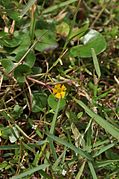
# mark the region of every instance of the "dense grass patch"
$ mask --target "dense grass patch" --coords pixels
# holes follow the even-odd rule
[[[119,127],[119,40],[118,36],[119,32],[119,2],[115,0],[114,1],[92,0],[86,1],[82,0],[59,0],[43,0],[19,0],[1,0],[0,3],[0,144],[0,178],[3,179],[33,179],[37,178],[46,179],[61,179],[65,178],[70,179],[94,179],[98,178],[103,179],[119,179],[119,154],[118,156]]]

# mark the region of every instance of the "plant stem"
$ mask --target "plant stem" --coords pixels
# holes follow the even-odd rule
[[[57,104],[57,107],[55,113],[53,117],[53,120],[51,125],[50,134],[53,134],[54,133],[55,125],[58,113],[60,104],[60,98]]]

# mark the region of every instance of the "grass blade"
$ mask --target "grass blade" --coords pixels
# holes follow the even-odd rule
[[[57,104],[57,109],[56,107],[55,113],[53,117],[52,123],[51,124],[50,133],[53,134],[55,129],[55,125],[57,118],[60,104],[60,99]]]
[[[93,165],[89,160],[88,164],[90,169],[91,175],[92,173],[92,178],[94,179],[98,179],[96,175],[96,173],[94,169]]]
[[[51,176],[50,176],[45,172],[42,170],[39,171],[39,172],[44,178],[45,179],[52,179]]]
[[[57,104],[57,107],[54,114],[53,119],[51,124],[50,133],[53,134],[55,129],[55,126],[58,114],[60,103],[60,99]],[[53,140],[52,139],[48,137],[50,148],[52,152],[54,159],[57,160],[57,156],[53,142]]]
[[[51,12],[55,11],[60,8],[65,7],[70,4],[77,1],[78,0],[67,0],[67,1],[60,3],[56,5],[52,6],[48,8],[43,11],[43,14],[51,13]]]
[[[109,149],[115,146],[115,143],[113,143],[106,146],[102,147],[101,148],[101,149],[94,154],[93,157],[97,157],[98,156]]]
[[[79,170],[78,174],[76,175],[76,179],[80,179],[84,170],[84,169],[86,162],[87,161],[84,161]]]
[[[13,150],[21,148],[20,147],[20,146],[16,144],[11,144],[13,145],[4,145],[0,146],[0,150]]]
[[[36,0],[29,0],[27,4],[24,9],[23,9],[21,13],[20,18],[22,18],[32,6],[35,2],[36,4]]]
[[[53,165],[52,168],[55,172],[55,170],[58,166],[61,161],[62,158],[66,152],[66,148],[57,159]]]
[[[52,139],[48,137],[50,147],[54,160],[57,160],[57,156],[56,151],[54,146],[53,141]]]
[[[69,148],[75,152],[75,153],[80,155],[85,158],[89,160],[93,160],[93,158],[86,152],[81,149],[74,146],[73,144],[69,143],[66,141],[62,139],[51,134],[47,134],[48,136],[49,137],[53,140]]]
[[[100,116],[89,109],[82,101],[78,100],[75,98],[73,98],[75,102],[81,106],[90,117],[94,120],[103,128],[114,137],[119,140],[119,132],[118,128],[117,128],[104,119]]]
[[[101,73],[100,68],[96,54],[94,48],[91,48],[91,51],[94,65],[95,70],[98,76],[99,79],[101,77]]]
[[[37,171],[42,170],[50,166],[48,165],[50,164],[43,164],[41,165],[40,165],[31,169],[30,167],[27,171],[26,171],[22,173],[19,175],[11,177],[10,179],[23,179],[21,178],[26,177],[32,174]]]
[[[113,160],[105,160],[96,162],[96,168],[103,168],[107,166],[112,164],[113,165],[118,162],[119,164],[119,159],[115,159]]]

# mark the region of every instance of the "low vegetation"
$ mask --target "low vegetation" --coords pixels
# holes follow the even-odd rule
[[[87,0],[89,1],[81,0],[49,0],[51,1],[43,0],[1,0],[0,3],[0,144],[0,178],[3,179],[40,179],[61,179],[65,178],[70,179],[119,179],[119,156],[118,152],[119,130],[119,38],[119,4],[118,0]]]

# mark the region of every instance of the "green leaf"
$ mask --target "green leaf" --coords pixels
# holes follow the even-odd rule
[[[15,59],[17,63],[23,56],[29,48],[31,44],[30,37],[28,33],[24,33],[26,34],[21,34],[21,37],[22,41],[20,45],[13,51],[12,52],[11,54],[15,54],[16,55]]]
[[[2,59],[1,63],[3,67],[4,67],[6,72],[8,73],[13,69],[14,65],[14,64],[11,59]]]
[[[67,141],[55,136],[51,134],[47,134],[48,136],[49,137],[55,141],[69,148],[75,152],[75,153],[80,155],[85,158],[89,160],[93,160],[91,156],[89,154],[78,147],[79,148],[75,147],[72,143],[67,142]]]
[[[51,125],[50,132],[52,135],[54,132],[55,126],[58,115],[58,113],[60,105],[60,99],[59,99],[57,104],[55,112],[53,118]]]
[[[17,104],[14,106],[14,108],[12,114],[14,118],[14,119],[18,119],[21,115],[23,112],[23,108]]]
[[[29,0],[28,2],[22,11],[20,15],[20,19],[21,18],[28,12],[26,11],[30,11],[28,10],[32,7],[33,3],[34,5],[36,1],[34,0]]]
[[[20,36],[16,36],[15,38],[15,36],[11,38],[9,37],[4,38],[1,42],[3,46],[4,45],[5,47],[9,47],[12,48],[16,47],[20,44],[22,40],[21,40]]]
[[[93,157],[97,157],[98,156],[109,149],[115,146],[115,143],[111,143],[113,144],[110,144],[106,146],[102,146],[101,149],[94,154]]]
[[[68,5],[77,1],[78,0],[66,0],[68,1],[60,2],[56,5],[51,6],[46,9],[43,9],[45,10],[41,13],[45,14],[50,13],[57,10],[57,9],[68,6]]]
[[[8,38],[8,33],[4,32],[5,31],[0,31],[0,40],[2,40],[6,38]]]
[[[79,45],[75,46],[70,49],[70,55],[74,57],[80,57],[85,58],[90,57],[92,56],[91,49],[92,48],[94,48],[96,55],[100,54],[102,52],[106,49],[106,42],[104,38],[100,33],[95,30],[93,30],[91,29],[83,38],[83,45]]]
[[[30,37],[28,33],[29,32],[22,34],[20,35],[22,40],[22,41],[19,47],[18,47],[11,53],[13,54],[17,54],[22,51],[25,50],[27,50],[31,44]]]
[[[39,172],[44,178],[45,179],[52,179],[51,176],[48,175],[44,170],[40,170]]]
[[[13,132],[12,131],[11,135],[9,135],[9,139],[11,143],[12,143],[16,142],[19,137],[19,135],[18,130],[14,127],[12,128]]]
[[[83,173],[86,162],[87,161],[84,161],[79,170],[78,174],[76,175],[76,179],[80,179]]]
[[[55,162],[55,164],[54,162],[52,168],[54,172],[55,171],[57,171],[55,170],[59,167],[58,166],[61,162],[61,160],[66,153],[66,149],[65,148],[63,152],[62,150],[62,152],[59,156]]]
[[[30,146],[22,141],[22,145],[24,146],[24,149],[26,149],[30,151],[35,154],[35,152],[34,147]]]
[[[88,29],[89,23],[84,24],[82,27],[81,27],[74,30],[73,29],[70,35],[69,40],[70,40],[76,37],[79,39],[85,34]]]
[[[31,53],[30,51],[26,57],[25,63],[30,67],[32,68],[33,67],[36,60],[36,57],[33,51],[31,51]]]
[[[107,165],[111,165],[110,166],[115,164],[113,163],[115,163],[119,162],[119,159],[114,159],[116,160],[105,160],[97,161],[96,163],[96,167],[99,168],[103,168],[107,166]]]
[[[75,98],[73,98],[75,102],[81,106],[90,117],[94,120],[103,128],[114,137],[119,140],[119,129],[114,126],[100,116],[89,109],[82,101],[78,100]]]
[[[77,114],[77,118],[80,119],[82,117],[83,113],[84,112],[80,112]]]
[[[16,68],[14,72],[14,76],[18,82],[19,83],[24,83],[25,81],[25,79],[26,75],[31,73],[31,70],[29,66],[25,64],[22,64],[20,65]]]
[[[43,111],[44,108],[46,108],[47,102],[47,95],[45,93],[41,93],[37,92],[35,93],[33,93],[33,97],[32,108],[32,112],[38,112]]]
[[[56,37],[55,32],[53,32],[49,30],[49,31],[45,29],[41,29],[43,30],[36,30],[35,33],[36,38],[39,39],[39,38],[41,39],[35,46],[35,50],[42,52],[44,51],[51,50],[52,50],[58,47],[58,45],[56,41]]]
[[[38,66],[33,66],[32,69],[32,74],[34,75],[43,73],[42,72],[42,68]]]
[[[10,134],[11,136],[11,131],[10,127],[4,127],[2,128],[1,129],[1,133],[2,133],[1,137],[4,139],[9,139]]]
[[[88,161],[88,163],[92,176],[93,179],[98,179],[94,168],[92,162]]]
[[[10,163],[6,161],[2,161],[4,162],[0,163],[0,171],[3,171],[5,168],[6,170],[6,168],[9,164]]]
[[[19,12],[18,12],[11,10],[7,10],[7,13],[10,18],[16,21],[19,21],[20,20],[20,16]]]
[[[47,164],[43,164],[33,168],[29,168],[28,170],[16,176],[11,177],[10,179],[22,179],[23,177],[27,177],[36,172],[40,170],[43,170],[47,168],[48,166],[49,168],[49,164],[45,163]]]
[[[94,65],[96,73],[97,73],[99,79],[101,77],[101,73],[100,68],[96,54],[94,48],[91,48],[91,51]]]
[[[48,105],[55,111],[57,107],[58,101],[58,100],[52,93],[50,96],[49,94],[48,101]],[[60,99],[59,110],[62,110],[66,104],[66,100],[64,99]]]
[[[0,146],[0,150],[13,150],[21,148],[18,146],[20,145],[15,144],[9,145],[11,144],[7,145],[4,145]]]

